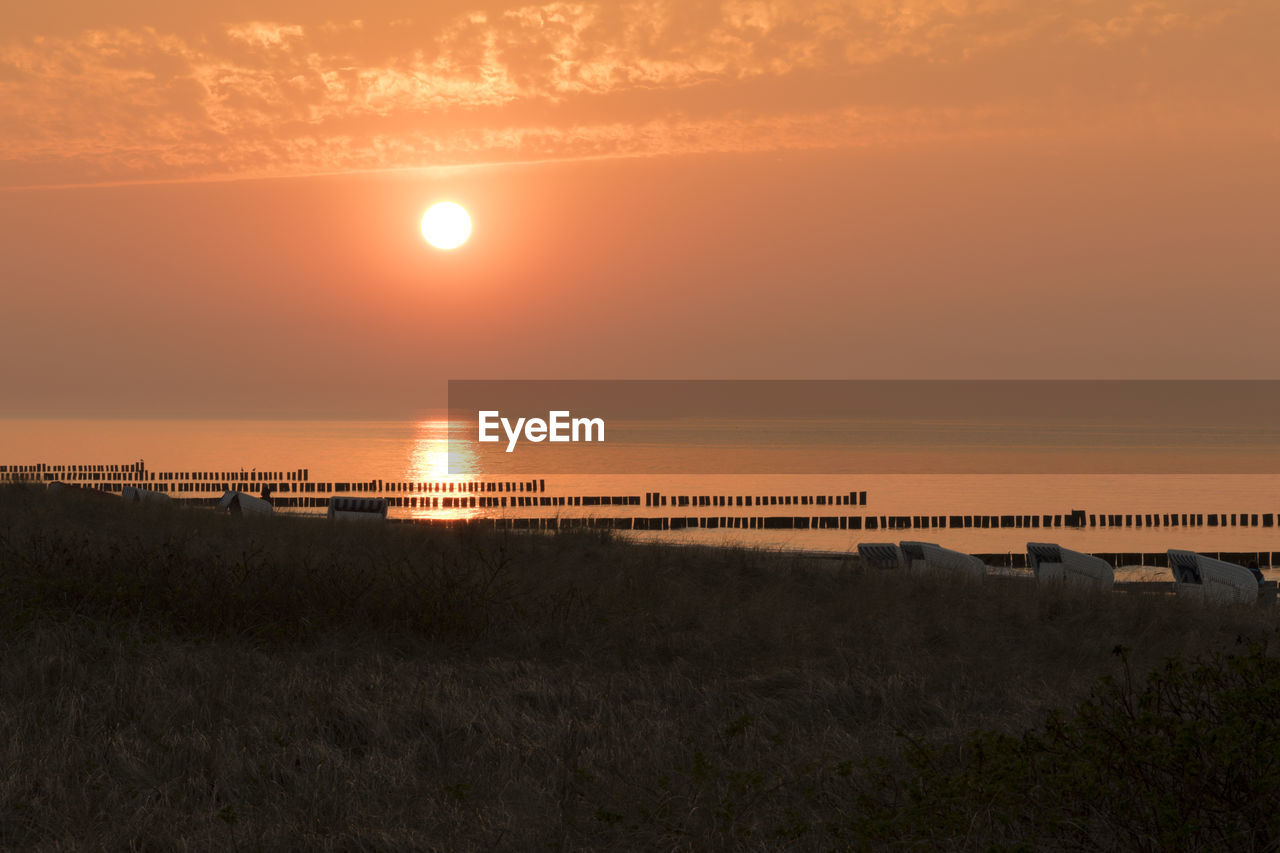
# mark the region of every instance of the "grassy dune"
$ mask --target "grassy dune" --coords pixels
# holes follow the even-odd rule
[[[764,552],[634,545],[591,533],[534,536],[475,530],[329,524],[316,520],[236,518],[14,487],[0,493],[0,846],[52,849],[818,849],[916,843],[931,847],[1088,847],[1043,821],[1010,827],[969,813],[978,807],[930,780],[986,778],[960,747],[981,729],[1013,752],[1022,732],[1041,731],[1051,710],[1078,708],[1103,675],[1139,683],[1172,655],[1192,661],[1276,634],[1276,609],[1199,610],[1162,597],[1039,595],[1031,583],[993,578],[978,586],[930,581]],[[951,809],[936,827],[919,807],[931,796]]]

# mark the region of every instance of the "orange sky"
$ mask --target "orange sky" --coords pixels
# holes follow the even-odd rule
[[[440,403],[446,377],[1275,376],[1280,168],[1280,6],[1270,2],[1162,2],[966,0],[587,4],[236,2],[208,6],[139,0],[109,4],[49,2],[0,11],[0,414],[403,414]],[[472,241],[452,255],[430,250],[415,230],[423,208],[445,196],[469,206],[476,224]]]

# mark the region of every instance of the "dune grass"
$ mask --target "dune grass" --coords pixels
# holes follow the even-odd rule
[[[11,486],[0,497],[0,846],[45,849],[814,849],[885,846],[925,819],[890,796],[935,775],[973,770],[950,759],[981,730],[1016,739],[1086,699],[1101,677],[1123,670],[1139,681],[1170,658],[1198,659],[1276,634],[1275,608],[1196,609],[1162,597],[1045,595],[1016,578],[954,584],[759,551],[640,545],[589,532],[547,535],[222,516],[198,510],[138,505]],[[926,846],[984,850],[994,843],[1071,846],[1060,831],[1031,822],[1013,834],[944,832],[911,838]]]

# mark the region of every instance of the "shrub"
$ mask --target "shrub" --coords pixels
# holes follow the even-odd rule
[[[960,749],[943,750],[912,742],[904,765],[878,764],[860,795],[851,836],[865,842],[966,849],[1274,850],[1280,840],[1280,660],[1255,643],[1243,655],[1220,655],[1190,667],[1174,659],[1150,674],[1140,691],[1133,685],[1125,648],[1115,649],[1125,665],[1122,679],[1108,678],[1071,714],[1054,713],[1044,725],[1019,737],[988,732],[973,737]]]

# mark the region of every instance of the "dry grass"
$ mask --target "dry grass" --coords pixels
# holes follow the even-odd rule
[[[862,760],[903,751],[903,737],[956,743],[977,727],[1016,732],[1081,699],[1101,675],[1117,671],[1113,647],[1123,644],[1138,675],[1171,656],[1193,657],[1276,633],[1274,609],[1195,610],[1161,597],[1038,595],[1031,583],[990,578],[985,585],[947,584],[758,552],[633,545],[594,534],[545,536],[223,517],[193,510],[131,506],[11,487],[0,494],[0,846],[45,849],[616,849],[830,847],[833,828],[849,824]]]

